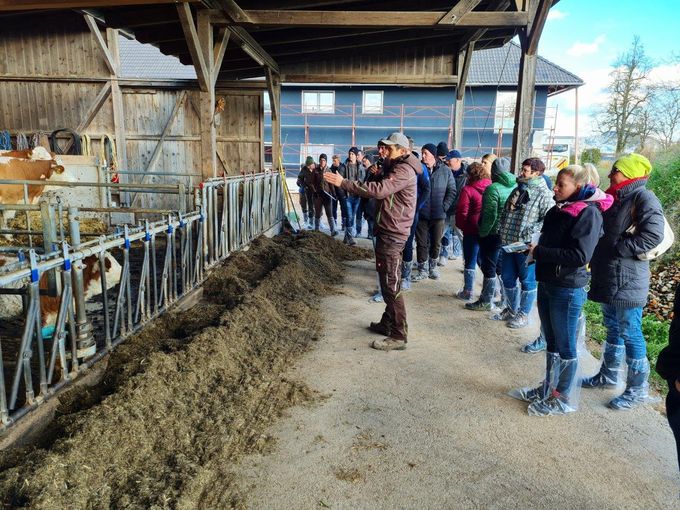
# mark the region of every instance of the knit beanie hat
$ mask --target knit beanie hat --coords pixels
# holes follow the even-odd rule
[[[327,161],[327,155],[325,153],[321,153],[319,157],[319,161],[323,160]]]
[[[446,142],[442,141],[437,145],[436,152],[436,156],[438,157],[442,157],[446,156],[449,151],[448,152],[448,147]]]
[[[613,167],[620,171],[623,175],[629,179],[639,178],[648,176],[652,170],[652,166],[649,160],[645,157],[636,153],[632,153],[618,159],[614,164]]]
[[[312,156],[308,156],[305,161],[305,166],[309,166],[313,164],[314,164],[314,160]]]
[[[492,177],[497,177],[501,174],[510,172],[510,159],[506,157],[501,157],[493,161],[491,168],[491,173]]]
[[[426,150],[432,154],[434,156],[438,155],[437,154],[437,147],[432,143],[428,143],[424,145],[423,144],[421,151]]]

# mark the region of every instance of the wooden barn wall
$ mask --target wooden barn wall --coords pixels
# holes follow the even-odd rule
[[[49,23],[38,20],[38,25],[29,35],[11,27],[4,27],[0,39],[0,130],[9,130],[12,135],[21,132],[31,135],[37,131],[50,132],[59,128],[76,129],[111,76],[95,39],[80,16],[60,16]],[[199,101],[197,90],[138,88],[126,87],[122,86],[126,136],[127,162],[119,165],[120,169],[146,174],[124,176],[121,180],[167,183],[183,182],[190,186],[200,182],[201,177],[161,176],[153,173],[201,173]],[[224,111],[215,114],[218,154],[217,173],[237,174],[243,171],[261,171],[264,167],[264,107],[262,90],[216,90],[216,97],[225,99]],[[83,133],[92,136],[94,154],[99,155],[99,138],[104,134],[114,135],[113,106],[110,95]],[[141,196],[135,205],[146,207],[176,207],[176,197]],[[164,141],[156,161],[150,166],[155,149],[162,136]],[[170,118],[177,101],[185,97],[170,124]]]
[[[406,44],[397,54],[389,57],[383,53],[366,51],[352,53],[340,58],[281,65],[281,73],[286,75],[325,74],[368,76],[400,75],[405,77],[412,76],[450,76],[455,74],[455,59],[451,47],[438,45],[421,48],[409,48]]]

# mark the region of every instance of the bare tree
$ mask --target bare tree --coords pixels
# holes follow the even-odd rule
[[[615,151],[617,155],[623,153],[630,144],[638,142],[641,134],[647,136],[651,129],[650,121],[651,117],[645,113],[645,107],[650,96],[650,90],[648,86],[648,77],[653,66],[652,62],[646,54],[638,36],[635,36],[629,50],[620,56],[614,64],[614,68],[610,74],[611,81],[608,87],[609,97],[607,104],[603,105],[597,114],[597,122],[599,130],[603,135],[609,136],[616,140]]]
[[[665,83],[657,86],[651,105],[651,114],[653,118],[653,133],[664,151],[671,147],[680,137],[680,83]]]

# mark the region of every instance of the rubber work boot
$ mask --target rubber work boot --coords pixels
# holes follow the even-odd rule
[[[395,350],[406,350],[406,341],[401,339],[397,339],[389,337],[379,340],[375,340],[371,343],[371,347],[378,350],[388,351]]]
[[[329,221],[330,235],[333,237],[335,237],[338,233],[336,229],[336,225],[335,220],[331,218]]]
[[[626,358],[628,369],[626,388],[623,394],[611,400],[608,405],[610,408],[618,410],[628,410],[643,404],[653,402],[659,399],[649,397],[649,388],[648,379],[650,372],[650,367],[649,362],[646,358],[636,359]]]
[[[417,282],[428,278],[428,272],[425,266],[425,263],[418,263],[417,266],[417,270],[411,277],[411,281],[413,282]]]
[[[623,368],[623,362],[625,351],[625,344],[618,345],[605,342],[602,357],[602,363],[600,369],[596,375],[584,379],[580,382],[583,388],[610,388],[615,387],[618,383],[622,374]]]
[[[402,274],[401,287],[401,291],[407,291],[411,289],[411,281],[412,261],[402,261]]]
[[[479,299],[474,302],[465,304],[465,308],[469,310],[484,311],[491,311],[493,307],[492,301],[495,290],[496,277],[491,278],[484,278],[482,289],[482,292]]]
[[[428,278],[436,280],[440,278],[440,273],[438,269],[437,268],[437,259],[429,259],[429,267]]]

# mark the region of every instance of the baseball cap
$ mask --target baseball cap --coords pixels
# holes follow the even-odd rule
[[[446,154],[446,160],[449,161],[447,160],[458,158],[458,159],[462,158],[462,155],[459,150],[453,149]]]
[[[403,147],[408,148],[409,146],[409,142],[407,138],[403,133],[399,132],[393,132],[386,138],[380,140],[380,143],[387,145],[399,145]]]

